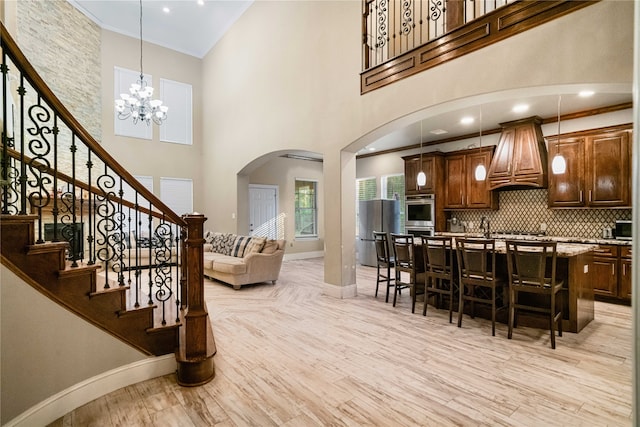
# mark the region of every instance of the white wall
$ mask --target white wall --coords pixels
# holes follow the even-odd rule
[[[194,211],[204,212],[204,186],[202,174],[202,168],[206,166],[202,161],[203,140],[202,135],[202,88],[201,61],[196,58],[149,43],[144,43],[143,49],[144,71],[152,75],[153,79],[152,85],[158,97],[159,83],[162,78],[192,85],[193,103],[193,145],[188,145],[160,142],[160,126],[153,125],[153,140],[148,140],[114,135],[114,66],[135,70],[139,70],[140,52],[139,40],[106,30],[102,30],[102,49],[101,54],[102,78],[102,131],[104,136],[102,144],[116,160],[134,175],[145,176],[152,176],[154,180],[154,194],[160,197],[160,177],[184,178],[193,180]],[[177,106],[168,105],[170,114]],[[147,126],[140,122],[137,126]]]
[[[325,208],[325,282],[341,286],[352,285],[355,247],[346,236],[353,236],[355,224],[350,222],[355,206],[352,197],[345,197],[345,192],[352,191],[355,168],[347,157],[375,138],[472,97],[487,101],[520,91],[558,93],[558,87],[579,83],[594,85],[621,85],[629,90],[632,80],[632,2],[603,1],[481,50],[362,96],[359,92],[360,47],[360,0],[291,2],[263,1],[255,2],[203,60],[204,99],[212,100],[204,105],[203,136],[207,143],[202,154],[209,166],[204,173],[208,193],[217,197],[206,201],[205,211],[221,229],[235,230],[237,226],[231,215],[239,207],[237,182],[229,180],[254,159],[276,150],[305,149],[324,154],[325,190],[331,193],[332,203]]]
[[[24,282],[3,265],[0,269],[1,278],[0,299],[2,303],[0,322],[2,343],[1,408],[1,421],[3,425],[28,409],[49,397],[85,380],[115,368],[145,359],[147,356],[89,323],[46,297]]]

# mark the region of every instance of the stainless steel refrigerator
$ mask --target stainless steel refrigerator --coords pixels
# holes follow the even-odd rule
[[[398,200],[376,199],[375,200],[359,201],[358,222],[358,236],[357,245],[358,261],[360,265],[372,266],[376,266],[376,252],[373,234],[374,231],[380,231],[390,233],[400,233],[400,205]]]

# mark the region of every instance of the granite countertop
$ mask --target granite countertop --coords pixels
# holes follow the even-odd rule
[[[540,236],[530,235],[514,235],[492,234],[491,238],[496,240],[496,252],[501,253],[506,253],[505,240],[524,240],[547,241],[553,241],[557,242],[557,255],[561,257],[570,257],[590,252],[598,248],[599,244],[630,244],[630,242],[621,241],[610,239],[589,239],[570,237]],[[436,235],[456,237],[473,237],[480,238],[484,236],[480,233],[462,233],[438,232]]]

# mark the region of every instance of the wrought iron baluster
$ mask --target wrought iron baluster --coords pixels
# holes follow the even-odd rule
[[[148,216],[148,226],[147,228],[149,241],[148,248],[148,257],[149,261],[148,276],[148,298],[149,296],[148,304],[151,305],[154,303],[152,298],[153,294],[153,288],[152,269],[151,265],[153,257],[151,240],[152,238],[152,221],[153,217],[150,213]],[[150,201],[149,204],[149,212],[153,212],[153,207]]]
[[[89,188],[87,196],[88,204],[88,230],[87,241],[89,246],[88,265],[92,265],[95,264],[96,258],[95,233],[95,224],[94,217],[96,213],[94,196],[92,190],[92,171],[93,165],[91,159],[91,150],[89,150],[87,154],[87,161],[86,165],[87,171]]]
[[[82,236],[84,232],[82,218],[82,198],[80,198],[80,216],[81,222],[79,225],[77,221],[76,210],[77,203],[76,194],[76,154],[77,148],[75,142],[75,134],[72,134],[71,144],[70,148],[72,173],[71,175],[72,179],[71,188],[72,210],[72,215],[73,240],[71,248],[72,256],[72,267],[77,267],[78,265],[77,260],[83,255],[83,247]],[[76,232],[78,226],[81,234],[78,242],[78,234]]]
[[[20,78],[20,84],[18,88],[18,93],[20,101],[20,176],[19,180],[20,190],[20,215],[27,215],[26,194],[27,196],[27,180],[25,154],[25,101],[24,101],[26,90],[24,87],[24,82],[25,78],[21,71]]]

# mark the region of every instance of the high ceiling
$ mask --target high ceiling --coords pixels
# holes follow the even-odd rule
[[[232,25],[253,2],[252,0],[174,0],[143,0],[142,5],[142,27],[144,40],[165,47],[200,58],[204,57]],[[140,2],[135,0],[67,0],[74,6],[103,28],[136,38],[140,36]],[[169,12],[163,11],[165,7],[169,8]]]
[[[505,93],[480,96],[473,99],[456,100],[398,120],[394,124],[377,129],[356,142],[361,154],[413,145],[420,142],[422,125],[422,142],[427,143],[445,138],[453,138],[479,131],[480,125],[480,111],[482,111],[482,129],[495,129],[502,123],[535,115],[545,118],[556,117],[558,109],[558,97],[561,96],[561,115],[632,102],[631,85],[600,85],[575,85],[551,88],[534,88]],[[254,1],[252,0],[143,0],[143,40],[200,58],[204,57]],[[140,30],[140,2],[135,0],[67,0],[103,28],[137,38]],[[513,107],[519,104],[528,104],[528,111],[514,112]],[[465,115],[476,119],[472,124],[464,125],[459,122]],[[581,97],[576,94],[583,90],[591,90],[595,92],[591,97]],[[447,131],[441,134],[432,133],[437,130]],[[169,12],[162,11],[164,7],[169,7]]]

